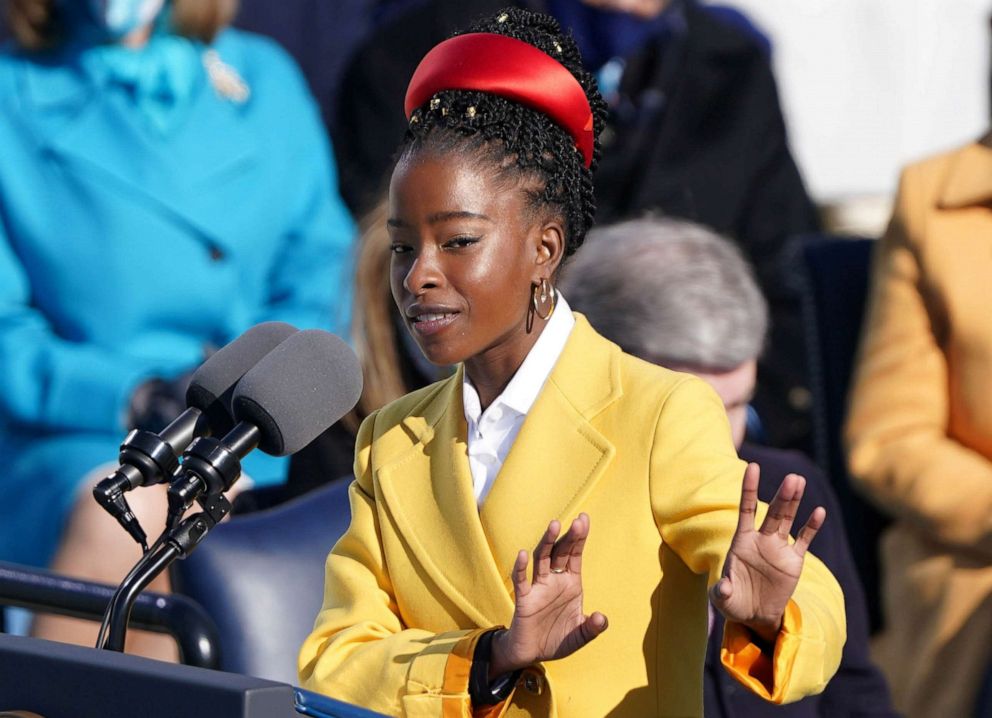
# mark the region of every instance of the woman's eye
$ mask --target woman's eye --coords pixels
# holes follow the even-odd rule
[[[471,245],[479,241],[479,237],[459,236],[461,237],[456,237],[448,241],[445,246],[455,248],[463,248]]]
[[[409,246],[401,244],[391,244],[390,251],[394,254],[404,254],[411,251]]]

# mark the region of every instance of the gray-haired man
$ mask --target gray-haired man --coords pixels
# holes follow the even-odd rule
[[[740,689],[718,663],[719,640],[723,621],[716,614],[707,659],[705,682],[705,713],[708,717],[815,716],[894,716],[884,678],[868,657],[868,625],[863,593],[843,530],[837,499],[823,473],[802,454],[745,443],[750,400],[755,390],[757,361],[762,352],[768,330],[768,308],[748,264],[734,245],[706,227],[680,220],[650,217],[591,230],[585,245],[568,265],[560,287],[574,309],[585,314],[594,328],[627,352],[668,368],[690,372],[709,382],[724,402],[740,458],[761,464],[760,499],[768,501],[786,473],[796,472],[808,478],[800,512],[822,504],[833,517],[821,530],[812,549],[833,573],[844,590],[849,634],[839,670],[823,694],[786,706],[772,706]]]

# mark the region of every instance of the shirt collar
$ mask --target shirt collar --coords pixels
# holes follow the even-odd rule
[[[520,415],[526,415],[536,400],[564,348],[575,322],[568,304],[562,294],[558,292],[555,310],[544,329],[519,368],[503,391],[493,402],[491,406],[501,405]],[[466,419],[470,424],[477,424],[481,416],[481,404],[476,390],[469,379],[467,373],[463,373],[463,402]]]

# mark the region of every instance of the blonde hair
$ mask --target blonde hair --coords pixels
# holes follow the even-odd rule
[[[386,225],[388,201],[383,199],[361,221],[361,237],[356,269],[354,297],[352,315],[352,342],[363,369],[364,381],[363,392],[355,409],[343,419],[346,427],[356,432],[359,424],[367,415],[411,390],[404,379],[400,356],[403,350],[398,341],[393,298],[391,294],[389,273],[390,259],[390,245]]]
[[[59,19],[54,0],[8,0],[7,9],[11,30],[19,45],[25,49],[37,50],[56,46],[62,39]],[[171,17],[173,28],[176,34],[210,43],[218,33],[231,22],[237,10],[239,0],[171,0]]]

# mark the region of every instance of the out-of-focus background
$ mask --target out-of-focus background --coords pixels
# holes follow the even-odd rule
[[[793,151],[811,193],[830,225],[876,235],[887,221],[900,169],[906,164],[941,151],[955,148],[984,134],[989,120],[989,4],[978,0],[959,0],[947,3],[918,0],[840,0],[836,2],[773,0],[739,0],[725,4],[740,9],[771,39],[772,59]]]
[[[739,323],[724,343],[747,340],[731,366],[675,361],[656,352],[643,358],[699,373],[740,411],[740,454],[811,478],[811,491],[837,510],[821,548],[848,595],[849,639],[842,668],[823,696],[781,710],[742,703],[726,677],[707,668],[707,715],[992,716],[992,412],[992,149],[989,138],[992,37],[989,0],[210,0],[0,0],[0,570],[0,629],[92,646],[97,626],[79,618],[81,594],[118,583],[138,556],[137,548],[89,496],[95,483],[113,469],[121,440],[129,430],[159,431],[185,408],[185,392],[195,367],[253,325],[272,320],[336,332],[357,350],[366,381],[359,406],[291,460],[252,455],[233,494],[235,514],[194,557],[150,587],[165,597],[192,597],[220,627],[221,668],[293,682],[293,656],[320,604],[322,558],[349,521],[346,491],[357,427],[369,412],[450,372],[427,363],[406,334],[389,294],[385,188],[406,127],[402,96],[417,62],[436,42],[509,4],[548,12],[572,33],[610,108],[596,188],[598,226],[574,266],[621,268],[624,257],[593,259],[607,241],[694,247],[732,281],[708,290]],[[619,315],[643,313],[644,341],[672,342],[652,320],[670,310],[701,326],[724,318],[647,282],[639,293],[668,303],[655,306],[614,293],[584,295],[585,278],[570,291]],[[140,523],[158,528],[167,505],[163,486],[128,494]],[[176,629],[172,637],[135,631],[128,650],[177,661]],[[64,575],[80,581],[46,604],[17,591]],[[637,272],[662,276],[677,259],[613,278],[617,287]],[[268,591],[283,611],[259,615],[258,593]]]

